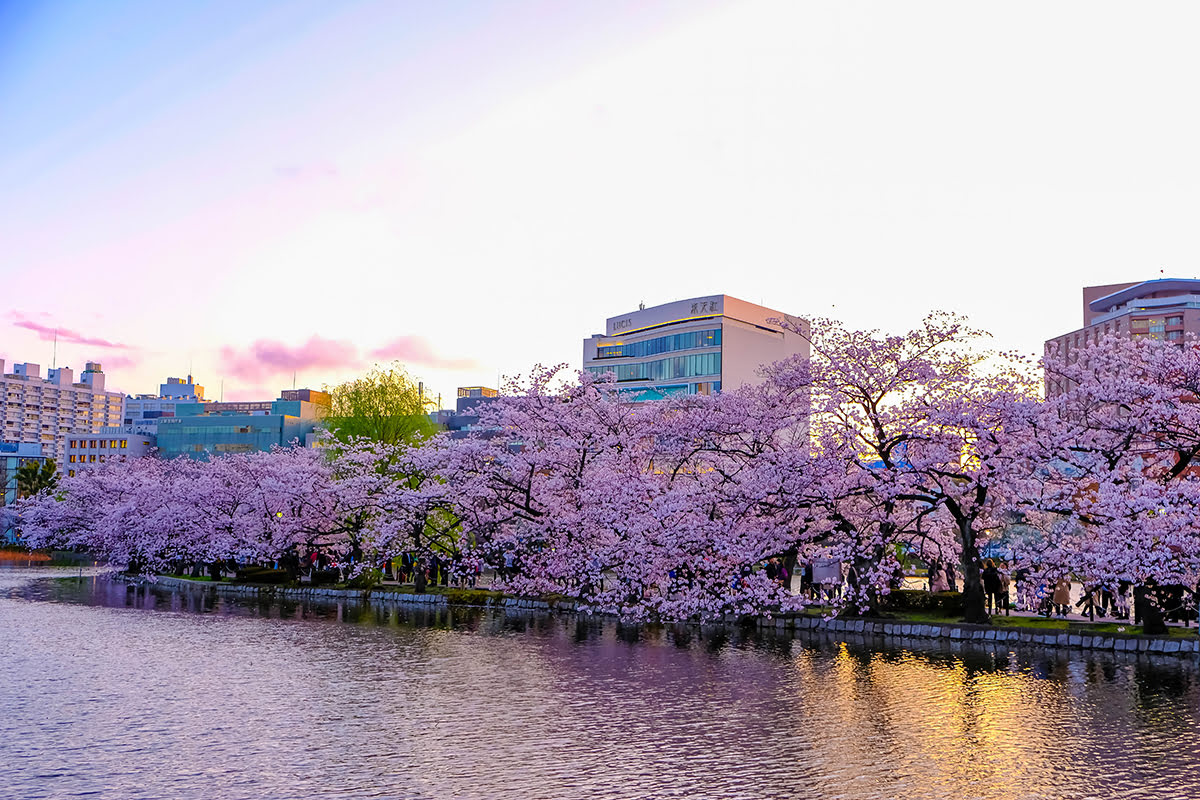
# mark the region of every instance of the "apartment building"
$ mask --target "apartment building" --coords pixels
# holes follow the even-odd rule
[[[39,444],[45,457],[54,459],[61,470],[65,461],[67,445],[71,434],[99,432],[102,427],[121,425],[123,417],[123,394],[105,391],[105,375],[99,362],[87,362],[79,381],[74,380],[74,371],[66,367],[48,370],[46,378],[40,376],[40,366],[32,363],[14,363],[11,373],[5,370],[5,360],[0,361],[0,440]]]

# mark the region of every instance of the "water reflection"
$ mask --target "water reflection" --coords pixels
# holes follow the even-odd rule
[[[821,633],[797,640],[752,629],[623,626],[594,619],[345,603],[336,605],[232,599],[210,592],[131,587],[99,577],[29,583],[30,572],[0,570],[0,658],[8,677],[0,685],[0,754],[8,768],[0,779],[1,797],[57,797],[91,790],[104,797],[516,797],[549,798],[703,797],[858,798],[1192,797],[1200,795],[1197,672],[1193,661],[962,644],[945,648],[926,642],[849,640]]]

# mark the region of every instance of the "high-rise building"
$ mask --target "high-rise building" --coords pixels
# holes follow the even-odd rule
[[[627,397],[636,402],[659,399],[678,394],[706,394],[759,381],[760,367],[796,355],[807,357],[809,350],[807,338],[782,327],[777,320],[787,320],[807,333],[807,321],[723,294],[681,300],[649,308],[642,308],[607,319],[605,333],[594,335],[583,341],[583,367],[596,374],[615,372],[617,383],[628,388]]]
[[[99,362],[88,362],[77,383],[72,369],[64,367],[48,370],[46,379],[40,378],[40,365],[29,363],[15,364],[11,373],[4,372],[4,359],[0,359],[0,416],[3,426],[0,430],[0,440],[40,444],[44,457],[54,458],[61,471],[67,443],[70,434],[97,432],[103,427],[119,425],[123,418],[124,395],[105,391],[105,376]]]

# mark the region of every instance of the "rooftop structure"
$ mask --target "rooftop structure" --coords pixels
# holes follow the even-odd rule
[[[192,376],[188,375],[186,380],[170,376],[165,384],[160,384],[158,394],[142,394],[126,397],[123,423],[139,431],[152,434],[156,432],[158,421],[162,418],[174,417],[176,406],[181,403],[205,403],[204,387],[193,382]]]

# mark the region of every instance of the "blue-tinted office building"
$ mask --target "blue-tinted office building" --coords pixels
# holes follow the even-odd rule
[[[274,446],[289,446],[296,442],[301,446],[311,446],[318,423],[329,407],[329,394],[305,389],[284,391],[276,401],[216,403],[178,403],[175,408],[175,417],[158,419],[157,445],[159,458],[174,458],[182,456],[197,459],[205,459],[226,454],[268,451]]]

